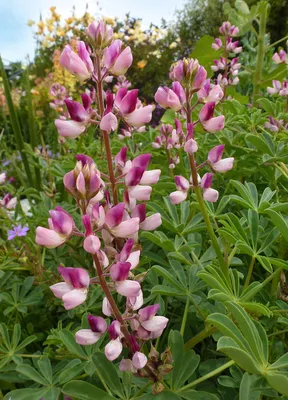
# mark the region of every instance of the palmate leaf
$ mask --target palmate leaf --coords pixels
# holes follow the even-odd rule
[[[93,385],[89,383],[83,381],[79,381],[75,380],[68,383],[64,385],[63,389],[62,387],[62,392],[68,396],[70,396],[76,398],[80,400],[110,400],[115,399],[107,393]]]

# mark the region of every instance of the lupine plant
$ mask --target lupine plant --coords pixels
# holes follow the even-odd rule
[[[55,149],[33,119],[33,103],[27,92],[27,110],[32,131],[30,143],[26,143],[13,102],[8,99],[18,153],[10,158],[8,146],[1,150],[0,193],[0,398],[7,400],[57,400],[166,399],[245,400],[284,399],[288,398],[287,313],[287,197],[288,161],[285,131],[287,118],[287,82],[282,70],[288,58],[284,48],[269,52],[270,45],[262,43],[268,3],[262,1],[251,11],[244,2],[236,2],[237,12],[231,12],[232,21],[224,21],[219,30],[220,38],[206,38],[212,64],[206,69],[207,55],[195,49],[189,58],[171,60],[170,74],[154,95],[155,104],[147,104],[139,90],[125,76],[134,61],[131,49],[122,42],[104,20],[93,21],[87,26],[85,40],[74,40],[59,51],[59,61],[64,71],[77,81],[72,97],[68,87],[55,81],[49,89],[58,145]],[[244,34],[248,24],[255,35],[255,21],[261,29],[254,68],[254,86],[248,93],[241,92],[246,70]],[[153,119],[160,109],[161,122],[154,127]],[[25,169],[18,168],[22,161]]]

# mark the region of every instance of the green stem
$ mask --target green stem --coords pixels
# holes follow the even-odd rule
[[[194,189],[202,215],[206,225],[207,230],[211,240],[212,244],[213,247],[217,257],[221,268],[226,278],[228,283],[230,282],[229,272],[229,268],[227,264],[226,264],[221,250],[216,236],[213,229],[208,213],[206,207],[205,203],[200,190],[199,186],[195,186]]]
[[[200,383],[201,383],[220,373],[226,369],[230,367],[235,364],[235,361],[231,360],[230,361],[224,364],[216,369],[196,380],[183,387],[177,391],[178,393],[181,392],[185,391],[194,387]]]
[[[261,1],[259,5],[259,13],[260,21],[258,41],[258,48],[257,55],[256,66],[253,83],[254,88],[253,89],[253,106],[256,106],[256,102],[259,96],[262,76],[262,70],[265,52],[265,46],[264,42],[266,29],[267,14],[268,4],[266,1]]]
[[[256,257],[252,256],[251,261],[248,272],[244,285],[243,290],[245,290],[249,285],[253,270],[255,262],[255,258]]]
[[[139,397],[147,388],[153,384],[153,382],[152,381],[148,381],[135,395],[131,400],[133,400],[137,398],[139,398]]]
[[[190,303],[190,301],[188,297],[186,303],[186,304],[182,320],[182,322],[180,330],[181,335],[184,336],[185,329],[186,325],[187,319]]]
[[[280,39],[277,41],[267,46],[266,45],[266,49],[265,47],[266,51],[270,48],[274,47],[278,44],[287,39],[288,39],[288,35],[286,36],[281,39]]]
[[[271,290],[270,290],[272,297],[273,295],[276,299],[277,293],[277,291],[280,278],[282,269],[279,269],[275,272],[277,272],[273,277],[271,286]]]
[[[286,333],[288,332],[288,329],[286,329],[284,330],[275,332],[268,335],[266,336],[270,337],[281,334]]]
[[[202,341],[206,338],[210,336],[218,330],[214,327],[207,330],[205,329],[196,335],[187,342],[185,343],[184,348],[186,351],[192,348],[196,345]]]

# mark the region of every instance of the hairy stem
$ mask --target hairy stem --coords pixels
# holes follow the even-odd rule
[[[267,9],[268,5],[265,1],[261,1],[260,4],[259,9],[260,23],[259,27],[258,46],[256,65],[254,76],[253,85],[254,86],[253,91],[253,101],[252,105],[256,107],[256,102],[259,96],[262,76],[262,70],[265,52],[265,44],[264,42],[266,29],[267,13]]]
[[[216,254],[221,268],[226,278],[228,283],[230,282],[229,273],[229,268],[225,261],[212,226],[206,207],[198,182],[197,168],[193,154],[189,154],[189,160],[192,178],[193,188],[204,220],[214,249]],[[186,91],[187,119],[187,124],[191,122],[191,109],[190,104],[191,96],[188,88]]]
[[[177,392],[181,392],[185,391],[194,387],[198,384],[203,382],[208,379],[220,373],[226,369],[230,367],[235,364],[235,361],[232,360],[224,364],[216,369],[205,375],[200,378],[199,378],[185,386],[178,390]]]
[[[109,136],[108,132],[101,130],[101,134],[103,138],[107,159],[108,168],[110,181],[111,182],[114,205],[118,204],[118,194],[117,190],[116,181],[113,168],[113,162]],[[96,56],[97,78],[98,78],[96,83],[97,87],[98,103],[99,111],[102,118],[104,111],[103,89],[101,73],[101,59],[99,55]]]
[[[187,298],[183,316],[182,321],[180,332],[182,336],[184,335],[187,319],[190,303],[190,299],[188,298]]]
[[[254,255],[251,259],[251,261],[247,275],[244,285],[243,290],[245,290],[249,285],[253,270],[255,262],[255,258]]]

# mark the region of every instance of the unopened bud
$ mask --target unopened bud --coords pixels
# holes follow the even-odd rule
[[[153,394],[157,394],[161,393],[164,389],[164,385],[163,384],[159,382],[155,382],[153,386],[152,387],[152,392]]]

